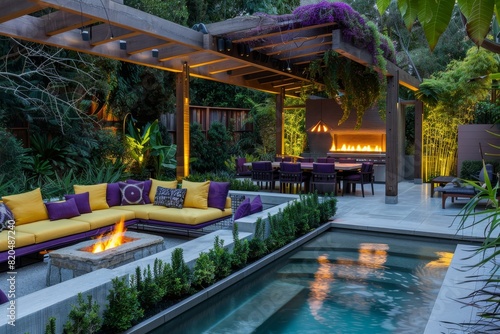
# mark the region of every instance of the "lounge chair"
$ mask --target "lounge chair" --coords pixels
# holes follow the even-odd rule
[[[438,187],[433,190],[440,192],[442,197],[442,207],[444,210],[446,199],[450,196],[453,203],[456,198],[472,198],[477,195],[478,191],[476,188],[471,185],[463,185],[457,177],[449,183],[442,187]],[[493,180],[493,166],[490,164],[486,164],[484,168],[480,171],[477,182],[482,185],[485,181],[484,174],[485,170],[488,174],[489,181]]]

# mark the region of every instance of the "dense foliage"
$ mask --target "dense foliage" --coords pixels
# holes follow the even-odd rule
[[[453,9],[457,5],[464,17],[467,23],[465,26],[467,30],[467,35],[479,46],[486,44],[484,41],[488,34],[493,20],[500,23],[500,18],[495,14],[498,9],[497,4],[493,1],[477,1],[459,0],[455,2],[451,0],[435,2],[434,0],[413,1],[407,0],[398,0],[397,4],[407,28],[411,29],[417,19],[422,26],[431,50],[435,47],[440,37],[447,27],[452,17]],[[391,0],[377,0],[376,3],[380,13],[383,14],[391,3]]]
[[[458,126],[472,123],[475,117],[476,105],[488,98],[491,81],[486,74],[498,72],[498,62],[492,53],[474,47],[467,52],[467,56],[464,60],[451,62],[445,71],[437,73],[422,83],[416,96],[423,101],[428,109],[423,125],[423,133],[424,179],[427,180],[438,175],[454,175],[457,158],[458,132]]]
[[[240,240],[236,223],[233,227],[233,235],[234,243],[231,251],[217,235],[214,239],[214,246],[206,253],[200,253],[192,269],[184,262],[183,251],[180,247],[173,250],[170,263],[166,263],[159,259],[155,260],[153,268],[149,265],[145,268],[136,267],[136,273],[131,278],[130,283],[125,279],[114,278],[112,282],[113,286],[107,297],[108,303],[107,308],[104,312],[104,320],[103,327],[110,332],[124,331],[139,321],[167,308],[172,305],[222,279],[251,263],[287,244],[327,222],[336,212],[337,198],[329,195],[320,198],[316,193],[303,196],[298,200],[290,203],[276,215],[269,216],[270,234],[265,233],[265,224],[261,218],[258,219],[255,234],[251,240]]]
[[[134,129],[141,129],[164,113],[173,113],[175,109],[174,74],[168,72],[17,40],[1,37],[2,61],[0,65],[0,133],[4,133],[6,128],[22,125],[28,128],[31,151],[25,151],[10,138],[6,138],[1,162],[5,166],[0,175],[0,196],[43,186],[44,195],[59,197],[75,183],[124,178],[131,172],[138,177],[157,176],[170,179],[172,159],[166,162],[154,155],[138,172],[124,167],[132,165],[122,143],[126,128],[124,119],[134,119]],[[369,51],[372,55],[375,63],[383,67],[384,56],[403,65],[410,73],[425,77],[437,69],[441,69],[450,59],[463,57],[466,43],[463,39],[464,28],[458,10],[452,13],[450,24],[431,55],[425,43],[424,24],[414,24],[412,35],[403,28],[404,22],[395,3],[380,15],[370,0],[350,1],[351,6],[338,2],[321,2],[317,4],[300,6],[298,1],[216,1],[180,0],[175,2],[162,0],[125,0],[125,4],[183,25],[191,26],[199,22],[208,23],[248,14],[273,17],[280,21],[295,17],[304,25],[336,21],[342,28],[343,38]],[[194,78],[190,85],[191,104],[251,108],[251,118],[255,131],[226,144],[224,152],[230,155],[214,161],[213,156],[220,156],[217,144],[205,152],[203,145],[193,149],[193,171],[206,171],[210,168],[229,172],[233,156],[251,156],[257,159],[272,159],[276,152],[275,113],[275,101],[265,93]],[[297,155],[307,149],[303,110],[285,110],[285,154]],[[359,120],[364,106],[370,103],[377,90],[375,80],[373,85],[362,85],[370,88],[341,96],[345,110],[356,110]],[[348,80],[361,72],[353,69],[344,80],[354,88],[359,85],[359,80]],[[211,166],[196,166],[196,160],[203,161],[200,157],[212,157]],[[345,83],[332,81],[332,85],[344,90]],[[161,145],[171,145],[165,135]],[[224,136],[218,130],[214,130],[219,140]],[[396,41],[396,50],[391,49],[392,41]],[[384,32],[390,39],[376,32]],[[374,80],[376,73],[368,73]]]
[[[384,85],[382,78],[378,73],[369,68],[340,55],[334,51],[331,50],[324,53],[323,59],[311,63],[309,67],[311,78],[319,80],[324,83],[326,92],[330,98],[334,98],[339,102],[343,112],[343,116],[339,121],[339,125],[346,121],[350,115],[352,111],[356,111],[356,130],[361,127],[364,114],[366,110],[375,105],[378,101]]]
[[[468,202],[457,216],[461,229],[469,229],[478,226],[484,231],[484,240],[479,247],[472,248],[469,260],[474,256],[475,263],[468,266],[470,270],[467,274],[468,283],[473,283],[474,290],[468,295],[461,299],[467,307],[474,308],[474,312],[480,318],[470,322],[453,323],[463,331],[468,333],[495,332],[500,331],[500,302],[498,292],[499,287],[498,272],[499,268],[497,260],[499,254],[500,236],[498,229],[500,225],[500,208],[498,198],[500,188],[497,175],[497,182],[493,183],[488,177],[488,173],[484,173],[485,177],[484,185],[479,184],[473,179],[465,182],[477,191],[477,195]],[[486,168],[483,160],[481,168]]]

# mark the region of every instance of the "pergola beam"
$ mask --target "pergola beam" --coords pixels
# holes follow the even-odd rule
[[[198,31],[163,19],[124,5],[122,0],[0,0],[0,35],[48,45],[177,73],[177,107],[178,133],[177,142],[180,151],[177,156],[179,164],[178,176],[185,176],[189,171],[189,116],[187,109],[189,102],[189,76],[255,89],[277,95],[277,152],[283,153],[283,100],[285,95],[299,97],[302,87],[312,85],[305,70],[310,62],[321,58],[325,52],[332,49],[346,57],[386,75],[389,83],[417,90],[419,81],[390,62],[384,70],[372,64],[372,56],[367,52],[341,40],[341,35],[335,22],[303,27],[300,20],[290,15],[277,19],[271,16],[245,16],[207,25],[208,30]],[[392,126],[390,131],[394,131],[392,115],[398,98],[392,86],[387,98],[387,123]],[[232,40],[233,47],[218,48],[218,43]],[[244,55],[237,47],[238,43],[243,43],[253,48],[245,49]],[[394,172],[393,159],[389,161],[386,175]],[[88,31],[90,40],[84,39],[81,33],[84,29]],[[392,178],[389,183],[392,190],[385,192],[390,195],[395,190]],[[158,49],[158,54],[152,54],[151,49]],[[40,10],[47,10],[42,17]]]

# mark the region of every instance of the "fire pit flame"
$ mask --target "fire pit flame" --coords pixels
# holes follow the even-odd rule
[[[98,253],[109,249],[117,247],[128,241],[124,235],[126,231],[124,221],[124,217],[115,225],[114,230],[107,234],[102,234],[97,238],[97,242],[91,246],[90,252],[94,253]]]

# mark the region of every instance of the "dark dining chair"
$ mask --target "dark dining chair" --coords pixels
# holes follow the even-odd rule
[[[292,162],[292,157],[288,156],[276,156],[275,158],[275,162]]]
[[[257,183],[258,186],[262,189],[266,189],[269,187],[272,192],[275,187],[275,181],[279,178],[279,174],[273,169],[271,161],[258,161],[256,162],[252,162],[251,179],[252,181]]]
[[[305,177],[303,172],[301,168],[301,163],[280,162],[280,167],[279,173],[280,191],[282,193],[300,193],[302,189],[302,184],[308,181],[307,177]]]
[[[327,188],[332,187],[332,194],[336,195],[337,184],[337,180],[335,167],[335,163],[313,163],[313,168],[310,181],[310,191],[313,192],[318,189],[323,189]]]
[[[318,157],[316,162],[321,163],[335,163],[335,158],[331,157]]]
[[[297,162],[305,162],[310,163],[314,162],[314,158],[312,157],[301,157],[297,159]]]
[[[343,176],[343,184],[342,195],[347,191],[351,190],[352,185],[352,191],[355,192],[355,188],[356,184],[361,184],[362,195],[364,198],[364,184],[371,184],[372,194],[374,196],[374,175],[373,162],[363,162],[360,171]]]
[[[236,171],[236,175],[239,177],[249,177],[251,176],[251,172],[248,167],[244,165],[246,162],[246,158],[242,157],[240,157],[235,159]]]

